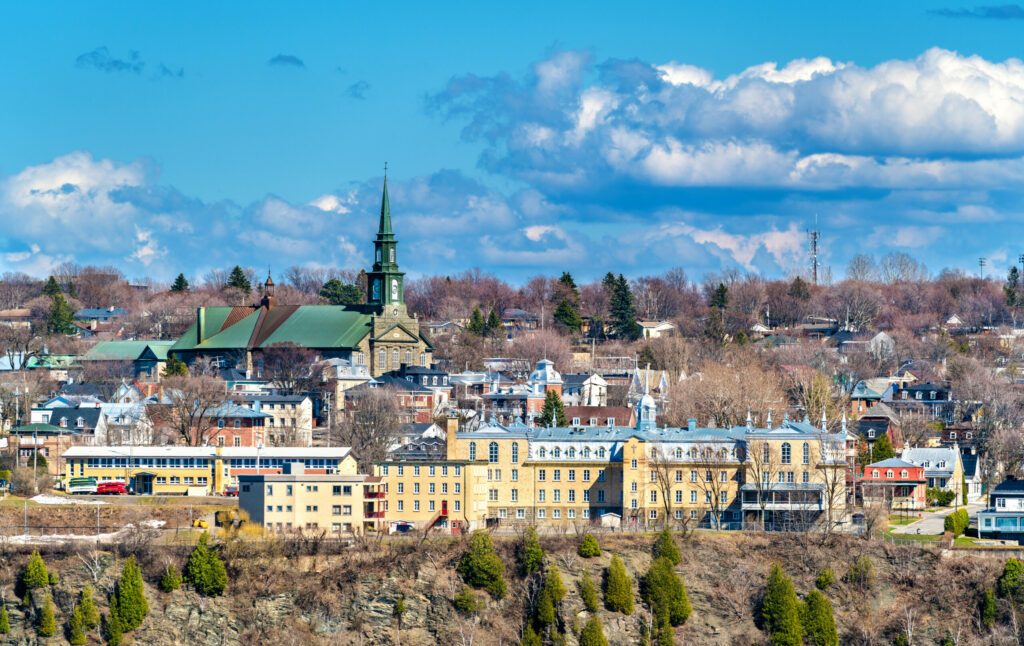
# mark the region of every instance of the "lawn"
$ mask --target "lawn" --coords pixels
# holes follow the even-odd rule
[[[886,537],[894,542],[920,542],[925,543],[936,542],[942,538],[942,534],[937,535],[919,534],[893,534],[890,530],[885,533]]]
[[[908,525],[920,519],[914,516],[907,516],[894,514],[889,516],[889,524],[899,526],[904,525]]]

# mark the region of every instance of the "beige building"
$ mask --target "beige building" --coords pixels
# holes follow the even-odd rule
[[[264,435],[268,446],[310,446],[312,442],[313,412],[312,400],[307,395],[246,395],[243,401],[246,406],[269,416],[264,421]]]

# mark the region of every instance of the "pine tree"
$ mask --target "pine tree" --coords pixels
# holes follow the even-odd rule
[[[520,646],[542,646],[543,643],[540,637],[530,624],[527,624],[524,630],[522,639],[520,641]]]
[[[999,597],[1013,600],[1017,602],[1024,601],[1024,562],[1015,558],[1010,558],[1006,562],[1002,573],[997,581],[997,585],[996,589]]]
[[[178,589],[181,585],[182,581],[182,576],[174,564],[168,564],[161,578],[159,586],[162,591],[168,593]]]
[[[658,558],[653,561],[642,581],[641,590],[643,598],[655,615],[667,617],[671,626],[678,626],[683,624],[691,614],[692,610],[684,583],[675,572],[672,563],[666,558]]]
[[[480,603],[474,593],[468,586],[464,586],[460,592],[454,597],[453,604],[458,611],[467,616],[475,614],[480,609]]]
[[[567,272],[563,272],[558,281],[563,286],[576,296],[578,301],[579,292],[578,287],[571,273]]]
[[[479,307],[475,307],[470,317],[470,319],[466,327],[466,330],[471,333],[481,336],[485,334],[486,324],[483,315]]]
[[[551,596],[552,600],[556,605],[563,600],[567,592],[561,577],[559,569],[555,565],[551,565],[548,569],[545,578],[545,588]]]
[[[579,333],[583,324],[583,320],[578,311],[576,306],[567,299],[561,299],[553,314],[553,319],[571,333]]]
[[[1007,280],[1003,288],[1005,297],[1006,305],[1012,308],[1022,305],[1020,291],[1020,274],[1016,266],[1011,266],[1008,273]]]
[[[839,640],[831,603],[823,593],[818,590],[812,590],[805,599],[803,623],[803,631],[806,642],[809,646],[838,646]]]
[[[241,267],[236,265],[232,270],[226,282],[226,287],[238,289],[245,294],[249,294],[252,290],[250,281]]]
[[[119,616],[117,606],[112,596],[108,615],[104,616],[103,631],[103,635],[109,646],[120,646],[124,630]]]
[[[584,535],[584,536],[578,547],[578,555],[585,558],[599,557],[601,554],[601,548],[596,538],[592,534],[588,533]]]
[[[42,294],[51,297],[64,293],[54,276],[50,275],[48,278],[42,290]]]
[[[208,535],[204,532],[189,558],[186,564],[184,580],[200,594],[206,596],[221,596],[227,587],[227,576],[226,569],[219,555],[208,544]]]
[[[51,595],[47,592],[40,613],[37,626],[37,634],[41,637],[53,637],[56,633],[56,623],[55,610]]]
[[[362,302],[363,298],[363,293],[357,285],[343,282],[336,278],[332,278],[326,281],[319,292],[319,296],[327,301],[330,305],[341,305],[358,304]]]
[[[861,462],[862,466],[896,457],[895,451],[888,436],[883,433],[870,445],[870,450],[867,446],[861,453]]]
[[[139,627],[148,613],[148,603],[145,597],[141,571],[133,555],[124,564],[121,575],[114,592],[120,620],[123,631],[129,632]]]
[[[768,634],[770,642],[773,646],[801,646],[803,638],[800,617],[799,602],[792,582],[785,574],[777,563],[772,565],[762,603],[761,614],[763,628]]]
[[[90,630],[97,628],[100,624],[100,615],[94,599],[94,591],[91,585],[86,585],[82,590],[76,609],[80,612],[84,628]]]
[[[982,598],[981,609],[981,620],[982,624],[985,628],[990,629],[994,627],[997,615],[996,595],[992,588],[986,588]]]
[[[636,340],[642,333],[642,329],[637,322],[633,296],[627,280],[620,274],[617,278],[609,272],[602,282],[609,300],[609,317],[613,333],[616,338],[630,340]]]
[[[544,552],[539,542],[539,538],[535,527],[529,526],[524,533],[522,541],[519,547],[518,554],[519,565],[521,573],[525,576],[529,575],[540,570],[543,564]]]
[[[593,613],[598,611],[600,603],[596,586],[588,571],[584,571],[578,585],[580,596],[586,610]]]
[[[584,627],[579,639],[579,646],[608,646],[608,642],[604,634],[602,625],[599,619],[596,615],[592,615],[588,620]]]
[[[729,302],[728,289],[723,283],[719,283],[712,293],[709,303],[710,307],[723,312],[727,307]]]
[[[188,368],[184,361],[180,360],[174,355],[170,355],[165,364],[162,374],[164,377],[183,376],[188,376]]]
[[[790,297],[800,301],[805,301],[809,299],[811,295],[808,285],[801,277],[797,276],[792,281],[787,292]]]
[[[73,322],[73,311],[62,293],[53,296],[49,313],[47,319],[47,329],[48,333],[58,335],[67,335],[72,334],[76,331]]]
[[[183,273],[179,273],[179,274],[171,285],[170,291],[173,293],[187,293],[190,289],[189,281],[186,278]]]
[[[504,597],[507,591],[507,585],[504,578],[504,564],[495,551],[490,535],[485,532],[473,532],[470,541],[469,549],[462,555],[457,566],[457,571],[466,583],[474,587],[485,589],[496,599]]]
[[[666,528],[659,533],[652,550],[653,559],[666,558],[674,565],[678,565],[682,559],[680,550],[670,530]]]
[[[69,643],[74,646],[81,646],[87,643],[86,631],[80,609],[76,604],[68,621],[68,626],[67,630]]]
[[[632,583],[623,562],[619,556],[613,556],[606,572],[605,591],[605,605],[608,610],[630,615],[634,612],[634,599]]]
[[[484,336],[491,337],[499,336],[504,329],[504,327],[500,318],[494,309],[491,309],[486,320],[484,331]]]
[[[10,622],[8,613],[5,602],[0,602],[0,635],[9,634],[11,629],[10,626]]]
[[[34,550],[30,556],[22,575],[22,581],[23,587],[27,590],[31,590],[49,586],[49,577],[46,565],[38,550]]]
[[[567,420],[565,413],[563,402],[557,392],[553,390],[549,390],[546,394],[544,404],[541,415],[538,419],[538,424],[543,427],[553,425],[559,427],[563,427],[567,426]]]
[[[538,632],[543,635],[547,632],[548,627],[553,625],[557,619],[557,614],[554,601],[549,590],[545,587],[541,591],[537,599],[534,615],[534,621],[537,627]]]

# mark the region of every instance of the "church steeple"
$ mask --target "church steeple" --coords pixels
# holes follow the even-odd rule
[[[404,305],[404,275],[399,269],[397,261],[397,243],[392,228],[389,196],[387,183],[386,166],[385,171],[378,231],[374,242],[375,254],[372,270],[367,275],[367,304],[382,306]]]

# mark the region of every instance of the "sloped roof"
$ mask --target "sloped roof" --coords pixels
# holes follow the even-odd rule
[[[903,460],[899,458],[891,458],[868,465],[866,468],[911,468],[921,466]]]
[[[134,361],[140,358],[149,349],[154,360],[166,360],[168,350],[174,345],[175,341],[163,340],[113,340],[98,342],[83,355],[82,359],[86,361]]]

